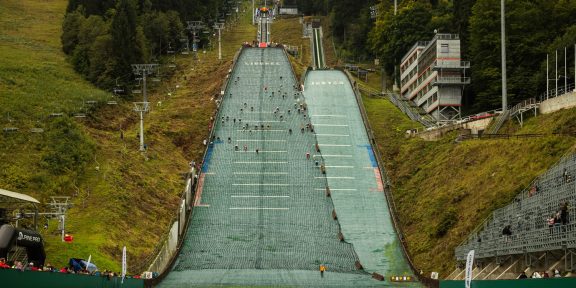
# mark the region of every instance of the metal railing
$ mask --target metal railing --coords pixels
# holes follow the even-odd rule
[[[433,68],[437,68],[438,69],[442,68],[461,69],[466,69],[470,68],[470,61],[456,61],[440,60],[436,60],[433,65]]]
[[[466,85],[471,83],[471,81],[470,77],[447,77],[437,76],[436,78],[432,80],[432,85],[452,84],[457,85]]]
[[[566,86],[558,87],[558,89],[551,89],[546,92],[542,93],[539,97],[539,101],[542,102],[549,99],[564,95],[565,94],[576,92],[576,90],[575,83],[572,83]]]
[[[525,134],[490,134],[484,133],[486,134],[473,134],[459,135],[458,140],[486,139],[508,139],[506,140],[515,139],[520,139],[539,138],[552,136],[565,137],[576,137],[576,133],[567,134],[565,133],[561,133],[543,134],[539,133]]]
[[[509,118],[510,112],[509,108],[508,110],[507,110],[503,113],[499,115],[495,123],[486,130],[486,133],[489,134],[496,134],[498,131],[502,126],[510,117]]]
[[[403,100],[398,94],[392,93],[386,93],[386,95],[390,101],[412,120],[420,123],[428,128],[437,126],[432,120],[427,119],[422,115],[414,111],[415,107],[411,107],[407,100]]]

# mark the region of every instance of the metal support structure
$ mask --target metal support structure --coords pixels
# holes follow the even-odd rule
[[[146,150],[144,144],[144,113],[146,113],[149,109],[149,102],[135,102],[134,105],[134,111],[139,113],[140,115],[140,146],[139,150],[141,151],[145,151]]]
[[[197,44],[199,41],[197,38],[197,34],[199,31],[200,30],[205,28],[205,26],[203,22],[201,21],[187,21],[187,29],[192,31],[193,41],[193,52],[196,53],[198,49]]]
[[[157,72],[158,64],[131,64],[135,75],[142,75],[143,83],[143,102],[134,102],[135,108],[133,110],[140,113],[140,134],[139,132],[140,140],[140,146],[139,150],[143,152],[146,150],[144,144],[144,113],[148,111],[149,103],[147,98],[146,83],[146,76]]]
[[[224,29],[224,23],[223,23],[218,22],[214,24],[213,28],[218,30],[218,59],[220,60],[222,59],[221,46],[221,30]]]
[[[501,0],[501,38],[502,72],[502,113],[506,112],[507,108],[507,90],[506,59],[506,45],[505,40],[506,42],[505,29],[505,0]]]

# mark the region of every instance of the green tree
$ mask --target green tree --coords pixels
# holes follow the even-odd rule
[[[79,31],[83,21],[85,19],[84,15],[84,11],[83,7],[79,7],[79,8],[70,13],[66,14],[62,26],[62,33],[61,38],[62,48],[64,53],[69,54],[73,52],[75,48],[78,43]]]
[[[381,15],[377,20],[375,25],[369,34],[369,43],[374,54],[383,56],[381,60],[387,71],[391,73],[411,47],[418,41],[422,41],[433,37],[433,28],[430,27],[432,16],[430,8],[430,4],[418,2],[409,2],[404,6],[400,7],[396,16],[394,14],[392,9],[385,11]],[[398,71],[395,77],[398,77]]]
[[[109,56],[114,59],[114,65],[113,74],[119,77],[124,77],[132,73],[130,64],[140,63],[144,62],[144,55],[145,51],[142,51],[142,35],[138,35],[137,22],[136,5],[134,0],[119,0],[116,8],[116,12],[111,23],[111,32],[113,47],[113,54]],[[127,84],[127,78],[121,78],[122,84]]]

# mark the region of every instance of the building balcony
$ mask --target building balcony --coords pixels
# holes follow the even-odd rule
[[[432,69],[439,70],[443,70],[452,69],[456,70],[469,69],[470,67],[470,61],[451,61],[441,60],[437,60],[432,64]]]
[[[471,81],[470,77],[438,77],[432,81],[432,85],[437,85],[435,86],[442,85],[467,85],[471,83]]]

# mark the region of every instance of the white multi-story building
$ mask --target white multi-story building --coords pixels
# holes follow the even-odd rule
[[[470,84],[470,78],[466,76],[466,69],[470,68],[470,62],[461,60],[459,35],[453,34],[436,34],[432,40],[427,42],[421,41],[416,43],[401,60],[400,68],[401,76],[401,95],[406,99],[412,101],[438,121],[454,120],[460,118],[464,85]]]

